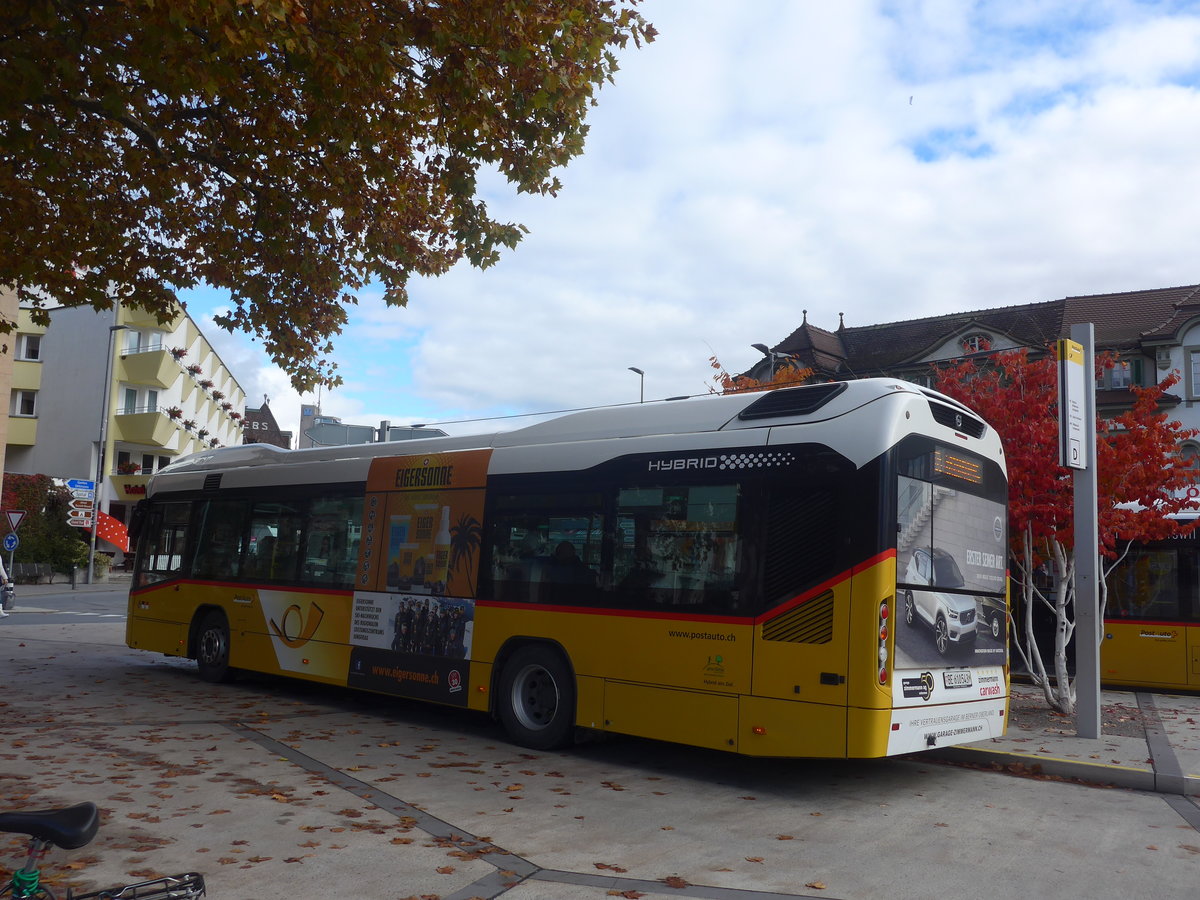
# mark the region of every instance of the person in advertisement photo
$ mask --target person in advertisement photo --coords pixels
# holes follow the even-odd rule
[[[469,599],[380,592],[355,592],[351,635],[352,650],[347,682],[352,686],[449,703],[466,703],[465,689],[474,615],[474,601]]]
[[[896,667],[917,668],[1003,664],[1006,651],[1006,536],[1003,505],[984,498],[920,480],[901,477],[897,558],[898,593],[904,625],[896,634]]]

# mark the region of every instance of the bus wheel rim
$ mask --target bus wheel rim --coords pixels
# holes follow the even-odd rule
[[[224,642],[222,634],[216,629],[207,629],[201,637],[200,657],[203,661],[210,664],[220,663],[224,656]]]
[[[540,665],[528,665],[520,670],[513,682],[510,700],[512,709],[517,720],[523,727],[532,731],[539,731],[549,726],[554,719],[559,705],[559,692],[558,687],[551,673]]]

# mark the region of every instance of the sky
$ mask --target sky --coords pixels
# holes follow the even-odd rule
[[[804,319],[825,329],[875,324],[1082,295],[1199,283],[1200,184],[1200,1],[1066,0],[896,0],[892,2],[792,0],[645,0],[640,9],[660,32],[656,42],[620,53],[621,71],[596,96],[585,153],[558,174],[564,187],[556,198],[522,196],[499,177],[481,178],[482,196],[498,220],[522,222],[531,232],[496,265],[480,273],[463,263],[439,279],[413,279],[407,308],[386,307],[379,291],[363,290],[332,355],[345,384],[301,397],[249,337],[224,333],[210,322],[229,297],[205,288],[181,296],[255,407],[267,396],[281,428],[297,431],[302,401],[353,424],[446,423],[450,433],[518,428],[529,414],[639,401],[705,393],[711,385],[710,356],[739,373],[761,358],[753,343],[778,344]]]

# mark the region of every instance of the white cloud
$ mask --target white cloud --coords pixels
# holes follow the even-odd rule
[[[364,293],[336,347],[345,386],[323,395],[324,411],[357,423],[454,420],[491,412],[537,411],[637,400],[638,378],[627,366],[644,368],[648,398],[701,392],[711,377],[706,358],[714,351],[735,372],[757,360],[752,342],[776,343],[798,326],[805,308],[810,322],[833,330],[842,311],[853,326],[1086,293],[1149,288],[1200,281],[1193,263],[1200,139],[1200,16],[1126,0],[967,4],[946,0],[883,3],[663,2],[643,7],[662,33],[660,41],[624,55],[616,83],[599,92],[586,154],[563,172],[559,198],[519,197],[495,179],[483,179],[489,208],[499,217],[524,222],[532,232],[496,266],[481,274],[462,265],[442,279],[414,281],[408,309],[385,309],[377,294]],[[265,391],[282,422],[301,399],[249,349],[238,375],[254,402]]]

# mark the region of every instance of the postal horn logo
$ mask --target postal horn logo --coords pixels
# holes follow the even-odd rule
[[[291,604],[281,615],[282,626],[272,618],[269,622],[269,626],[277,638],[290,648],[295,649],[303,646],[313,638],[324,616],[324,610],[314,602],[310,607],[308,616],[306,618],[298,604]]]

